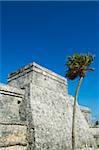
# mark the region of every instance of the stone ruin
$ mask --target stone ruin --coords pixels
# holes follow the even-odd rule
[[[63,77],[33,62],[33,63],[26,66],[22,68],[17,71],[10,74],[8,78],[8,84],[6,85],[0,84],[0,150],[71,150],[71,135],[72,119],[73,101],[73,97],[68,94],[68,87],[67,80]],[[78,150],[86,148],[92,148],[95,150],[95,139],[92,131],[90,127],[90,112],[89,108],[81,107],[77,103],[76,124],[76,149]]]

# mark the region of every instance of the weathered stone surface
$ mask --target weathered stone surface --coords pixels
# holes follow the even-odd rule
[[[15,72],[10,74],[8,80],[10,86],[2,86],[0,92],[0,121],[2,125],[0,125],[0,136],[1,134],[0,144],[4,143],[6,147],[5,146],[5,150],[9,150],[12,147],[13,150],[16,150],[16,148],[19,150],[26,148],[25,144],[28,145],[27,150],[71,150],[71,137],[72,121],[73,101],[73,97],[68,94],[68,90],[67,83],[66,79],[47,69],[42,67],[35,63],[33,63],[23,68],[22,68]],[[94,146],[94,141],[92,133],[86,120],[78,105],[77,109],[76,120],[76,145],[77,149],[83,149],[87,144],[87,147]],[[6,144],[12,144],[10,147]],[[7,124],[12,123],[12,126]],[[15,147],[13,144],[18,144]],[[25,123],[27,126],[26,128]]]
[[[92,124],[91,111],[88,107],[82,106],[80,106],[80,110],[81,110],[85,118],[89,125],[90,127]]]
[[[39,73],[39,74],[43,74],[43,75],[51,78],[59,82],[67,84],[66,83],[66,79],[63,77],[49,70],[48,69],[41,66],[34,62],[24,67],[19,69],[19,70],[14,72],[10,74],[9,74],[8,78],[8,82],[12,83],[10,82],[13,80],[15,80],[21,77],[25,77],[23,76],[27,77],[25,76],[29,77],[27,76],[31,77],[29,76],[34,72],[32,71]]]
[[[17,89],[7,85],[7,86],[0,84],[0,123],[10,123],[14,122],[14,123],[16,122],[17,123],[21,121],[20,119],[19,108],[20,110],[20,105],[22,101],[22,100],[24,97],[24,91],[20,89]]]
[[[16,88],[6,85],[0,84],[0,150],[26,150],[27,140],[27,129],[26,122],[21,120],[20,111],[20,106],[24,98],[24,91],[20,89]]]
[[[0,147],[12,145],[21,144],[19,145],[23,144],[21,145],[26,145],[27,143],[26,137],[27,135],[27,127],[26,126],[18,125],[1,125],[0,123]]]
[[[6,85],[2,84],[0,84],[0,93],[7,94],[7,95],[11,95],[19,97],[23,97],[24,95],[24,91],[20,89]]]
[[[91,128],[92,132],[92,133],[94,136],[96,140],[96,145],[99,145],[99,125],[96,125]]]
[[[0,148],[0,150],[28,150],[26,146],[22,146],[16,145],[17,146],[13,146]]]

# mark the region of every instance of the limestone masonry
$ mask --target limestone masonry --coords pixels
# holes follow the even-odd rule
[[[68,94],[68,87],[67,80],[59,75],[35,63],[32,63],[22,68],[15,72],[10,74],[8,78],[8,85],[0,84],[0,150],[71,150],[71,133],[72,119],[73,101],[73,97]],[[84,149],[86,146],[86,150],[89,148],[93,150],[96,150],[96,141],[99,145],[98,134],[99,128],[95,129],[91,128],[90,113],[90,109],[85,107],[78,106],[77,105],[76,124],[76,144],[77,150]]]

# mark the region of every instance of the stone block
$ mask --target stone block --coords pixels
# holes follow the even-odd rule
[[[26,126],[18,125],[1,125],[0,123],[0,147],[2,147],[6,146],[4,147],[18,145],[19,144],[20,145],[24,145],[24,147],[27,143],[27,138],[26,140],[27,136],[27,127]]]
[[[18,145],[14,146],[4,147],[0,148],[0,150],[28,150],[26,146],[21,146]]]
[[[17,123],[21,121],[20,119],[19,108],[20,110],[20,105],[22,101],[22,100],[24,97],[24,91],[20,89],[14,88],[10,86],[6,85],[1,85],[0,83],[0,123],[2,123],[9,122],[9,123],[13,122],[17,122]]]

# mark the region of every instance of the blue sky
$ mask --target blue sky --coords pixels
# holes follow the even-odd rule
[[[83,105],[88,106],[92,109],[93,116],[99,119],[99,71],[98,67],[99,47],[99,2],[84,2],[86,1],[78,2],[66,2],[68,1],[58,2],[32,2],[34,1],[26,2],[28,1],[22,2],[19,1],[15,2],[1,2],[1,23],[0,21],[1,27],[1,55],[0,82],[5,83],[7,82],[7,76],[10,72],[14,71],[23,66],[34,61],[42,65],[63,76],[65,76],[65,70],[64,66],[66,61],[66,57],[76,52],[81,53],[90,52],[96,55],[95,62],[94,60],[93,66],[95,69],[95,71],[91,73],[88,73],[81,86],[78,99],[79,103]],[[72,81],[68,81],[69,91],[70,95],[74,95],[75,89],[77,84],[77,80]]]

